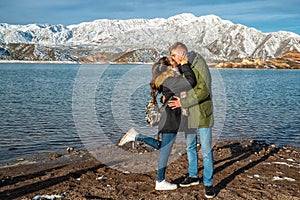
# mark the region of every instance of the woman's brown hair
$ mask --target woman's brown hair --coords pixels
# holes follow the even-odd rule
[[[157,85],[155,84],[156,78],[164,72],[168,70],[168,66],[170,66],[170,63],[167,57],[165,56],[161,58],[157,61],[157,62],[153,64],[152,69],[152,78],[150,82],[151,95],[152,99],[151,101],[153,104],[157,104],[157,99],[156,101],[157,93],[161,92],[160,89],[160,85]]]

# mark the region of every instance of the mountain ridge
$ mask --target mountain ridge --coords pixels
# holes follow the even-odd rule
[[[12,44],[31,45],[39,49],[51,49],[52,55],[56,52],[60,56],[54,56],[40,55],[48,52],[44,51],[35,50],[31,56],[23,58],[27,60],[46,57],[53,60],[76,60],[78,59],[85,60],[87,56],[93,57],[98,54],[124,54],[134,51],[145,51],[151,49],[148,53],[154,49],[156,51],[155,55],[159,55],[166,54],[169,46],[178,41],[185,43],[189,49],[199,52],[210,62],[223,61],[246,57],[266,59],[279,56],[292,50],[300,51],[300,36],[292,32],[282,31],[268,33],[264,33],[254,28],[245,26],[241,24],[235,24],[228,20],[224,20],[215,15],[196,16],[189,13],[184,13],[166,18],[114,20],[100,19],[89,22],[65,26],[60,24],[55,25],[43,24],[11,25],[4,23],[0,23],[0,59],[8,59],[19,56],[7,56],[12,55],[15,49],[11,49]],[[136,58],[132,59],[142,62],[148,62],[157,58],[152,56],[150,60],[144,59],[148,56],[143,55],[143,59]],[[1,52],[6,52],[4,56]],[[108,58],[108,61],[113,61]]]

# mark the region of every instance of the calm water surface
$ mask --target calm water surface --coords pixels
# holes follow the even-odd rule
[[[50,152],[65,152],[67,145],[79,149],[84,148],[80,134],[77,130],[74,120],[74,105],[73,98],[77,91],[74,91],[74,85],[78,77],[79,68],[89,72],[85,74],[87,80],[101,70],[101,74],[95,85],[95,93],[92,97],[95,103],[94,108],[101,129],[110,140],[115,144],[124,132],[124,127],[130,128],[133,124],[137,127],[147,127],[144,117],[144,107],[150,98],[147,83],[150,79],[150,65],[81,65],[59,64],[0,64],[0,165],[10,162],[22,157],[29,157],[37,153]],[[224,97],[223,102],[226,112],[219,110],[216,103],[216,118],[224,116],[225,122],[221,129],[221,133],[215,140],[251,139],[265,140],[270,143],[274,143],[278,145],[300,145],[300,70],[256,70],[234,69],[211,69],[214,83],[222,83],[224,88],[218,88],[221,84],[214,86],[215,98]],[[128,118],[122,120],[123,104],[129,108]],[[101,136],[92,139],[101,145]],[[223,96],[216,93],[223,92]]]

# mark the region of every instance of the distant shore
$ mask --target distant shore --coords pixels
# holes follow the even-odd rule
[[[11,63],[22,63],[20,64],[24,63],[27,64],[25,63],[36,64],[78,64],[78,62],[74,61],[35,61],[19,60],[0,60],[0,63],[6,64]]]
[[[0,60],[0,64],[11,64],[9,63],[16,64],[68,64],[89,65],[98,65],[96,64],[103,65],[111,65],[109,64],[118,65],[151,65],[155,62],[146,62],[148,63],[142,62],[86,62],[88,63],[73,61],[37,61],[17,60]],[[282,69],[295,70],[300,69],[299,64],[296,65],[298,66],[293,67],[282,65],[276,66],[276,64],[262,66],[264,65],[258,65],[251,63],[246,63],[246,64],[242,62],[240,63],[225,62],[222,62],[218,63],[207,63],[209,67],[209,68],[222,69],[269,69],[274,70],[278,69],[278,70]]]
[[[18,60],[0,60],[0,63],[6,64],[13,63],[18,63],[23,64],[21,63],[40,64],[82,64],[80,65],[89,64],[153,64],[153,62],[146,63],[142,62],[133,62],[129,63],[111,62],[94,62],[86,63],[74,61],[36,61]]]

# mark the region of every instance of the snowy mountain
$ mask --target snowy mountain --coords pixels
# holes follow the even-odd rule
[[[14,50],[11,44],[33,45],[41,49],[51,48],[54,53],[61,55],[59,58],[54,56],[54,59],[81,58],[88,55],[93,56],[100,52],[121,54],[143,49],[157,50],[158,55],[168,51],[168,47],[175,42],[180,41],[186,44],[190,50],[194,50],[200,53],[210,61],[230,60],[236,58],[248,57],[265,59],[269,57],[275,57],[292,50],[300,51],[300,36],[294,33],[281,31],[272,33],[262,33],[261,31],[238,24],[234,24],[215,15],[210,15],[198,17],[191,14],[181,14],[165,19],[161,18],[149,19],[111,20],[104,19],[67,26],[59,25],[36,24],[18,25],[0,24],[0,58],[9,57]],[[41,57],[42,52],[33,50],[31,58]]]

